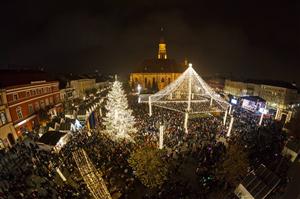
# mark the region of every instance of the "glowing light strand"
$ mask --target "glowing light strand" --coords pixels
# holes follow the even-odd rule
[[[110,194],[102,177],[102,173],[96,169],[83,149],[78,149],[78,150],[72,153],[75,161],[80,173],[84,180],[87,185],[88,188],[92,194],[95,199],[112,199]]]
[[[222,97],[215,93],[213,89],[198,75],[194,69],[190,66],[187,70],[182,73],[176,80],[155,94],[151,95],[151,101],[152,105],[161,107],[182,112],[190,108],[190,113],[200,113],[221,112],[225,112],[228,108],[229,105]],[[144,103],[148,103],[149,95],[140,95],[140,102]]]
[[[130,133],[132,133],[136,132],[136,128],[134,127],[135,123],[135,119],[133,115],[132,114],[132,110],[128,108],[128,102],[124,91],[122,87],[122,85],[119,81],[115,81],[113,84],[111,89],[107,97],[107,102],[105,106],[105,107],[107,111],[106,115],[104,119],[104,125],[106,126],[106,130],[110,133],[114,134],[118,137],[122,137],[126,138],[128,137]]]

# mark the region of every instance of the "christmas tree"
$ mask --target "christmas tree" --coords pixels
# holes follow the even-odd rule
[[[132,116],[132,112],[133,111],[128,108],[128,102],[124,91],[120,82],[116,80],[113,84],[111,90],[108,94],[108,96],[107,103],[105,107],[107,110],[106,116],[104,119],[104,123],[108,132],[117,136],[118,137],[128,138],[130,133],[132,133],[136,132],[136,130],[134,126],[135,124],[135,119],[133,115]]]

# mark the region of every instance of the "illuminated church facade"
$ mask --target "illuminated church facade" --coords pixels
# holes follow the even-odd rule
[[[156,59],[147,59],[143,61],[139,67],[135,71],[130,74],[130,84],[133,89],[137,91],[137,86],[140,85],[143,92],[154,92],[162,89],[169,84],[175,80],[187,67],[187,61],[183,64],[179,64],[173,59],[169,59],[167,55],[167,46],[165,41],[162,38],[159,43],[158,54]]]

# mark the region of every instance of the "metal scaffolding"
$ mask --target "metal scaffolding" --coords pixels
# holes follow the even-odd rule
[[[79,149],[72,153],[72,154],[78,168],[88,188],[94,197],[96,199],[111,199],[111,196],[102,177],[102,173],[101,172],[96,170],[96,169],[89,158],[86,153],[83,149]]]

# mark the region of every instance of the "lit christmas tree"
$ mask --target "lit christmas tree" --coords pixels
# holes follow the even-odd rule
[[[134,133],[136,132],[136,128],[134,127],[135,123],[135,119],[133,115],[132,116],[132,112],[133,111],[128,108],[128,102],[124,91],[120,82],[116,80],[113,84],[111,90],[108,94],[108,98],[107,103],[105,107],[107,110],[106,116],[104,119],[104,123],[108,132],[117,136],[117,137],[130,138],[129,134]]]

